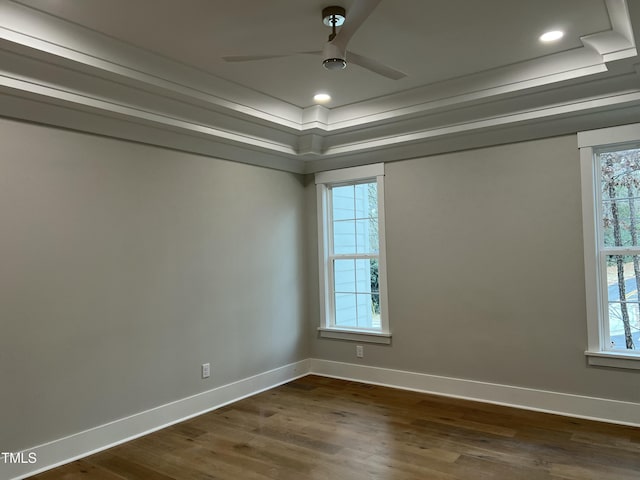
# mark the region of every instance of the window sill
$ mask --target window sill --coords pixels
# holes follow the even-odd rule
[[[356,341],[370,343],[387,344],[391,344],[391,333],[376,332],[370,331],[350,330],[319,327],[318,330],[321,338],[325,338]]]
[[[611,367],[615,368],[636,369],[640,369],[640,354],[632,354],[621,352],[595,351],[585,351],[589,365]]]

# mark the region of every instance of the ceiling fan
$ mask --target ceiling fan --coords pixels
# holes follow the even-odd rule
[[[323,9],[322,14],[323,23],[333,30],[322,51],[310,51],[282,54],[260,55],[230,56],[221,57],[225,62],[243,62],[278,58],[298,54],[321,54],[323,59],[323,66],[329,70],[340,70],[345,68],[349,62],[390,79],[397,80],[406,77],[406,74],[372,59],[347,50],[347,44],[355,33],[382,0],[355,0],[347,15],[345,9],[339,6],[330,6]]]

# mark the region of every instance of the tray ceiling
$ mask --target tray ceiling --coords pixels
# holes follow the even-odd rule
[[[383,0],[354,36],[348,48],[407,73],[402,80],[390,80],[351,64],[344,71],[332,72],[322,69],[320,56],[302,54],[242,63],[224,62],[222,56],[278,54],[321,50],[329,32],[319,18],[326,1],[273,0],[268,2],[201,0],[3,0],[0,4],[1,103],[5,115],[198,152],[229,159],[301,172],[387,159],[392,160],[499,142],[497,132],[529,125],[529,135],[544,135],[631,121],[639,101],[637,64],[638,2],[621,0],[482,0]],[[558,43],[545,44],[537,40],[541,33],[558,28],[566,33]],[[330,93],[333,100],[325,106],[314,105],[312,97],[318,90]],[[353,1],[336,1],[348,11]],[[526,138],[516,133],[502,141]],[[577,119],[570,128],[566,118]],[[558,128],[549,132],[552,119]]]

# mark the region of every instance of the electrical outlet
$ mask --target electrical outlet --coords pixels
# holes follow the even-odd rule
[[[201,372],[203,380],[205,378],[211,377],[210,376],[210,363],[205,363],[201,365]]]
[[[364,356],[364,347],[361,345],[356,345],[356,357],[361,358],[365,357]]]

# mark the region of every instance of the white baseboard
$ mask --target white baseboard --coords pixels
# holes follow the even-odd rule
[[[26,450],[23,458],[28,459],[30,454],[35,453],[36,462],[32,464],[26,463],[5,463],[0,456],[0,478],[18,480],[92,454],[218,408],[241,399],[272,388],[297,378],[307,375],[309,371],[309,359],[278,368],[207,391],[81,432]]]
[[[634,403],[461,379],[398,370],[317,359],[306,359],[146,411],[26,450],[23,458],[34,452],[38,463],[13,464],[0,462],[0,478],[18,480],[92,454],[199,415],[306,375],[311,374],[452,397],[472,400],[574,417],[640,427],[640,403]]]
[[[453,397],[573,417],[640,427],[640,403],[627,402],[548,391],[461,379],[390,369],[316,359],[310,359],[310,373],[325,376],[402,389]]]

